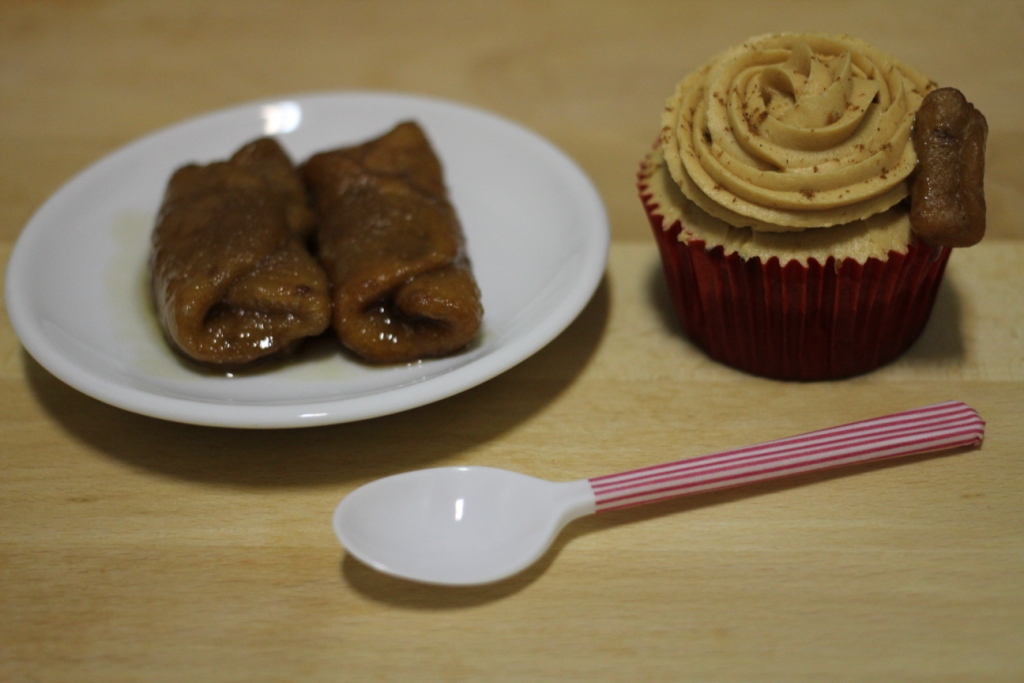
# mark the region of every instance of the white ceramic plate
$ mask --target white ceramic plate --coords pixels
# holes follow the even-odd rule
[[[99,161],[65,185],[41,207],[20,236],[8,266],[5,301],[12,324],[27,351],[52,374],[86,394],[129,411],[185,423],[250,428],[298,427],[345,422],[398,412],[451,396],[496,376],[542,348],[570,324],[593,295],[605,268],[609,238],[607,217],[601,199],[589,179],[572,160],[540,136],[495,115],[452,103],[401,94],[349,92],[306,95],[248,104],[205,115],[142,138]],[[485,310],[482,335],[470,349],[449,358],[378,369],[357,364],[328,343],[314,342],[314,350],[267,371],[231,377],[200,373],[182,363],[164,342],[148,300],[146,268],[150,233],[167,179],[180,164],[225,158],[247,140],[273,133],[298,162],[314,152],[370,139],[408,118],[422,124],[444,164],[446,180],[462,222]]]

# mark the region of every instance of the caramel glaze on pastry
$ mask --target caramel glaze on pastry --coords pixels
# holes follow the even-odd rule
[[[330,324],[329,281],[302,241],[313,226],[302,183],[290,159],[275,141],[263,137],[241,148],[231,159],[202,166],[191,164],[178,169],[169,181],[152,238],[151,283],[159,320],[172,346],[197,363],[226,369],[239,368],[292,349],[305,338],[323,333]]]
[[[406,121],[381,137],[362,144],[313,155],[300,169],[308,187],[317,217],[316,250],[332,284],[333,326],[343,345],[369,363],[400,363],[449,354],[466,346],[477,335],[483,312],[478,288],[470,268],[461,228],[445,187],[441,165],[419,125]]]

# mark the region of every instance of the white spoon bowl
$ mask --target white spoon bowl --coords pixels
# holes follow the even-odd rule
[[[336,508],[334,528],[348,552],[380,572],[429,583],[463,585],[493,582],[524,569],[538,559],[568,522],[595,511],[595,500],[588,481],[556,483],[509,471],[485,467],[457,467],[419,470],[380,479],[353,492]]]

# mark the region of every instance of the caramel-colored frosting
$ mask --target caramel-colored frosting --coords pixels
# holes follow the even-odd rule
[[[813,230],[782,232],[756,231],[746,227],[736,227],[707,213],[683,195],[668,171],[660,149],[655,149],[644,159],[641,169],[641,190],[653,212],[661,217],[663,229],[668,229],[677,224],[681,224],[680,241],[701,240],[709,250],[722,246],[726,255],[736,254],[745,260],[757,258],[766,263],[774,257],[783,265],[795,260],[806,266],[811,258],[824,265],[830,257],[838,261],[851,259],[863,264],[870,258],[886,260],[890,252],[905,254],[912,239],[909,215],[905,205],[901,204],[866,218],[839,225],[827,230]]]
[[[924,96],[937,86],[919,73],[861,41],[849,37],[814,34],[776,34],[754,38],[719,55],[680,82],[666,104],[662,122],[661,147],[668,170],[682,193],[702,210],[732,226],[747,226],[757,231],[782,232],[834,226],[861,220],[888,210],[908,195],[907,178],[918,161],[910,137],[915,114]]]

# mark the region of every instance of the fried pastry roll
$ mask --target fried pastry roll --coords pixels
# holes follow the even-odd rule
[[[317,217],[316,242],[318,256],[332,282],[333,326],[342,344],[368,363],[399,363],[449,354],[466,346],[476,336],[483,315],[480,294],[467,257],[462,230],[444,184],[442,167],[420,126],[406,121],[379,138],[360,145],[316,154],[300,168],[310,192]]]
[[[312,229],[313,219],[299,174],[283,149],[273,139],[261,138],[242,147],[231,159],[203,166],[192,164],[178,169],[169,180],[153,234],[150,263],[152,292],[161,326],[173,346],[186,356],[202,364],[226,368],[238,368],[294,348],[302,339],[323,333],[330,325],[330,296],[327,276],[302,242]]]

